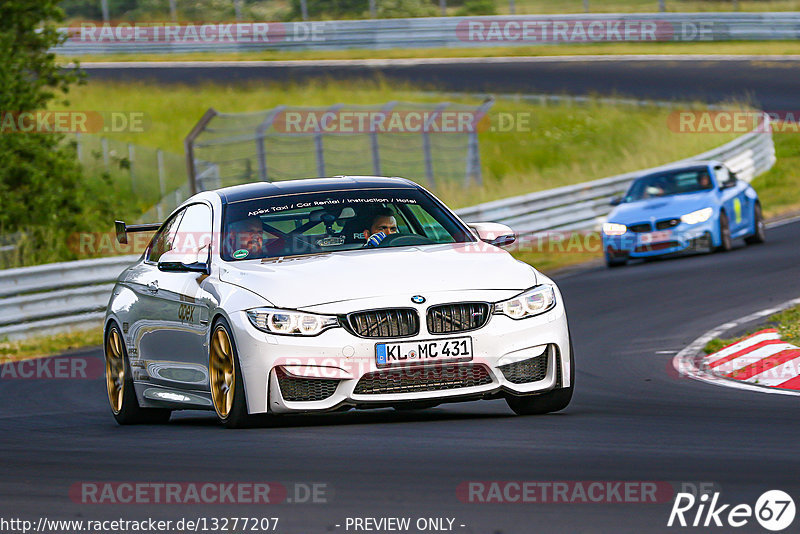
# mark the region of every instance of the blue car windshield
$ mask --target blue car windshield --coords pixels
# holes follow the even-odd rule
[[[693,169],[686,169],[649,175],[638,179],[632,184],[624,198],[624,202],[630,202],[653,198],[704,191],[714,189],[707,167]]]

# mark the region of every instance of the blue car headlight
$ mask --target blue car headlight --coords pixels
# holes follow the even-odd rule
[[[552,309],[556,303],[555,292],[553,286],[548,284],[544,284],[527,291],[511,299],[499,302],[494,305],[494,313],[505,315],[513,319],[522,319],[542,314]]]
[[[610,236],[619,236],[625,234],[627,231],[627,227],[623,224],[606,222],[602,225],[602,229],[604,234]]]
[[[682,222],[690,225],[697,224],[707,221],[713,214],[713,208],[709,207],[698,210],[692,212],[681,216],[680,218]]]

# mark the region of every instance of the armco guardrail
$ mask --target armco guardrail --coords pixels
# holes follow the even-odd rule
[[[115,279],[121,271],[136,260],[138,256],[116,257],[45,265],[0,271],[0,337],[19,338],[33,334],[42,335],[66,329],[99,325]],[[632,180],[643,173],[667,167],[663,166],[580,184],[487,203],[459,210],[458,214],[467,221],[496,221],[510,225],[521,235],[547,230],[589,229],[596,227],[610,210],[609,198],[623,191]],[[682,161],[714,159],[727,163],[742,179],[749,180],[770,168],[775,162],[774,144],[765,122],[762,132],[748,133],[721,147]]]
[[[775,148],[767,121],[755,131],[742,136],[720,147],[693,157],[666,165],[570,186],[553,189],[486,203],[458,210],[457,214],[467,222],[491,221],[507,224],[520,235],[525,235],[552,230],[586,230],[597,229],[606,215],[612,210],[608,199],[624,192],[632,180],[643,174],[666,168],[677,164],[701,160],[718,160],[724,162],[742,179],[748,181],[771,168],[775,162]],[[765,115],[762,120],[769,121]]]
[[[69,41],[54,50],[62,54],[179,53],[202,51],[293,50],[308,49],[329,50],[353,48],[381,49],[396,48],[470,47],[598,42],[645,41],[793,40],[800,38],[800,12],[770,13],[668,13],[600,14],[473,17],[452,17],[273,23],[228,23],[190,24],[180,27],[172,23],[161,25],[159,31],[134,31],[126,22],[103,31],[102,26],[89,23],[61,29],[70,33]],[[165,26],[177,30],[164,31]]]
[[[100,324],[113,287],[113,282],[122,271],[140,257],[134,255],[41,265],[32,267],[0,270],[0,338],[7,336],[11,339],[26,337],[33,334],[44,335]]]

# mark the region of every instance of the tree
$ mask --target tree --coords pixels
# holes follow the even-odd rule
[[[81,170],[75,156],[74,148],[64,142],[63,135],[51,133],[23,133],[12,129],[0,129],[0,197],[2,201],[0,212],[0,232],[17,232],[31,228],[52,230],[57,232],[35,232],[55,239],[67,236],[60,230],[79,231],[87,227]],[[3,121],[22,112],[41,112],[52,103],[60,104],[70,85],[82,79],[78,66],[60,67],[49,50],[65,38],[57,32],[56,23],[64,17],[55,0],[17,0],[1,2],[0,7],[0,111]],[[59,247],[58,243],[39,243],[43,247]]]

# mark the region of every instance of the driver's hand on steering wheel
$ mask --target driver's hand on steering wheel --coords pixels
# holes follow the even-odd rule
[[[369,237],[366,244],[365,243],[365,248],[373,247],[377,247],[387,236],[386,232],[381,231],[373,234]]]

